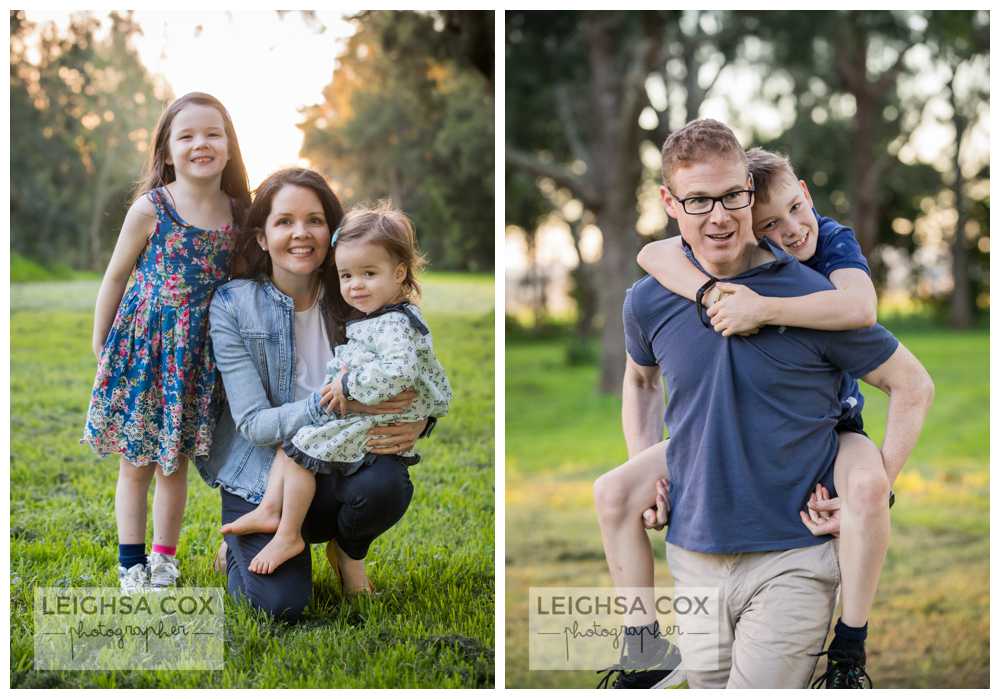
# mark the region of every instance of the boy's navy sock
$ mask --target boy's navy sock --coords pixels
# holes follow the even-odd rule
[[[144,543],[138,544],[119,544],[119,564],[127,570],[137,564],[147,565],[148,561]]]
[[[838,619],[835,629],[835,635],[830,647],[845,650],[859,650],[863,652],[868,629],[868,623],[861,627],[850,627],[843,623],[842,619]]]

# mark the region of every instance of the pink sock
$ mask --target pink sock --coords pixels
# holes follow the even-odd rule
[[[176,546],[166,546],[158,544],[154,544],[152,547],[152,552],[172,556],[176,555]]]

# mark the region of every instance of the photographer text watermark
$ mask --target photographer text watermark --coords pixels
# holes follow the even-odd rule
[[[681,639],[709,648],[718,645],[719,593],[717,588],[694,588],[534,587],[529,589],[529,665],[531,670],[598,670],[615,666],[621,662],[626,644],[634,649],[659,643],[655,638],[665,639],[672,647],[681,646]],[[717,653],[708,658],[700,654],[702,664],[717,665]],[[692,669],[716,669],[710,667]]]
[[[35,628],[35,670],[108,670],[131,669],[156,670],[221,670],[224,662],[224,613],[222,588],[177,588],[126,595],[117,588],[36,588],[34,612]]]

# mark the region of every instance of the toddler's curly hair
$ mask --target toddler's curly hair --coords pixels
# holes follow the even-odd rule
[[[409,300],[414,302],[419,300],[421,292],[417,277],[426,265],[426,258],[419,249],[413,225],[409,217],[401,211],[393,207],[390,202],[382,200],[373,205],[363,205],[355,207],[348,211],[341,224],[337,244],[353,240],[362,240],[382,246],[396,263],[404,265],[406,273],[402,283],[402,290]]]

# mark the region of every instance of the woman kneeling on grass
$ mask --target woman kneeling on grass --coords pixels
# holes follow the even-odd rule
[[[287,458],[279,447],[305,426],[325,424],[334,409],[334,394],[326,385],[325,371],[335,346],[346,341],[345,323],[337,321],[329,299],[340,299],[339,280],[332,258],[331,234],[341,223],[344,211],[322,176],[305,169],[286,169],[270,175],[257,190],[233,258],[233,281],[217,290],[210,311],[211,337],[217,364],[222,376],[228,405],[219,418],[209,458],[198,467],[208,484],[221,487],[223,527],[255,509],[262,499],[273,461]],[[371,591],[363,560],[372,541],[396,523],[407,510],[413,491],[406,463],[395,455],[411,451],[419,435],[427,433],[436,420],[432,419],[375,427],[368,432],[369,462],[349,476],[338,472],[316,476],[315,493],[300,529],[305,543],[328,542],[327,558],[340,575],[344,594]],[[271,532],[233,533],[225,534],[228,591],[236,598],[245,597],[255,606],[284,621],[300,618],[311,593],[311,559],[308,545],[269,575],[250,571],[250,563],[273,539]],[[348,412],[376,415],[404,412],[415,399],[415,391],[408,390],[374,407],[347,400]]]

